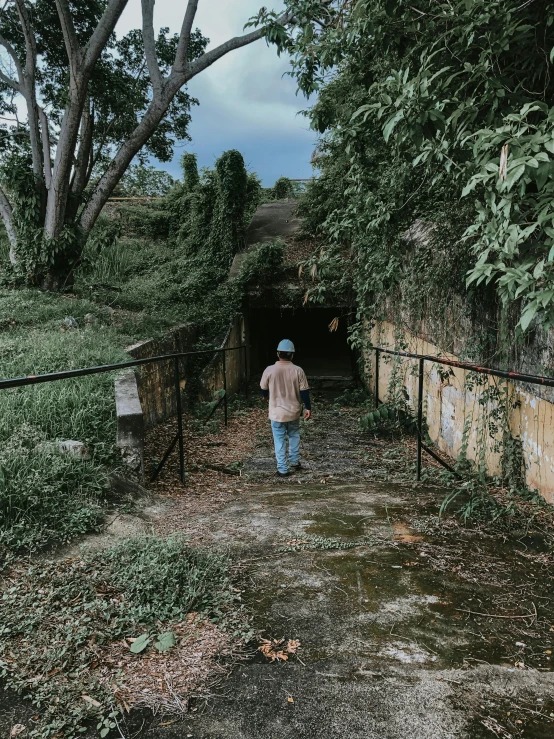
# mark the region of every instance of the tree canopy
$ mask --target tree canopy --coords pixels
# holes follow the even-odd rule
[[[389,295],[406,275],[406,230],[418,219],[439,225],[429,240],[438,246],[425,257],[431,260],[446,259],[439,242],[449,235],[453,269],[460,289],[489,284],[506,310],[518,307],[520,330],[526,330],[535,318],[548,326],[554,322],[554,75],[554,4],[545,0],[451,0],[447,2],[384,0],[339,1],[327,5],[324,14],[313,17],[309,2],[288,2],[299,23],[296,32],[277,39],[279,46],[293,55],[293,71],[303,92],[321,91],[318,101],[309,112],[312,127],[322,134],[317,161],[323,175],[311,194],[314,219],[330,245],[317,260],[321,275],[347,277],[331,269],[345,247],[353,249],[349,277],[363,304],[375,305],[375,295]]]
[[[186,93],[187,82],[223,56],[278,30],[281,36],[294,19],[288,11],[271,17],[265,24],[208,50],[208,39],[193,28],[199,0],[187,0],[179,34],[170,34],[168,29],[154,30],[154,0],[141,0],[143,26],[118,39],[114,29],[129,0],[6,0],[0,12],[0,115],[13,118],[2,126],[0,140],[0,213],[10,241],[10,257],[15,273],[31,282],[58,288],[70,282],[87,238],[105,204],[135,157],[144,162],[150,154],[165,162],[172,157],[174,142],[186,140],[192,105],[198,103]],[[26,120],[19,120],[18,111],[22,99],[26,108]]]

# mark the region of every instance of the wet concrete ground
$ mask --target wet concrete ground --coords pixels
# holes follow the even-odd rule
[[[302,484],[302,476],[285,486],[261,487],[217,513],[192,522],[196,536],[213,546],[230,549],[248,573],[244,599],[255,613],[256,625],[270,638],[299,639],[302,646],[297,657],[284,664],[271,663],[258,654],[251,662],[239,666],[214,698],[176,728],[157,728],[161,736],[190,736],[199,739],[266,739],[294,737],[339,737],[392,739],[470,737],[502,736],[553,737],[554,679],[545,654],[542,667],[514,666],[523,659],[509,629],[490,633],[487,622],[511,620],[473,617],[466,611],[491,607],[498,584],[461,579],[459,570],[439,571],[432,565],[438,538],[419,533],[409,521],[432,520],[438,491],[396,484]],[[463,545],[486,561],[498,556],[496,540],[468,537]],[[529,610],[517,600],[519,625],[531,633],[535,617],[519,618]],[[536,607],[542,620],[552,615],[552,603],[544,600]],[[508,548],[499,555],[503,565],[511,558],[517,570],[517,554]]]

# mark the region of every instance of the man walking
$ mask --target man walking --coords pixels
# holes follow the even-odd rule
[[[289,456],[290,468],[297,471],[301,469],[300,456],[300,419],[302,402],[305,408],[304,419],[309,419],[311,415],[311,408],[308,383],[304,371],[292,362],[295,350],[294,344],[289,340],[282,340],[277,347],[278,361],[264,370],[260,385],[263,396],[269,400],[269,417],[271,421],[277,464],[277,475],[283,477],[291,474],[286,457],[287,436],[289,443]]]

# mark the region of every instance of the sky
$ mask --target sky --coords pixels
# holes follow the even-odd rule
[[[285,73],[289,68],[288,59],[277,56],[275,47],[268,47],[263,39],[246,47],[231,52],[189,82],[188,90],[201,104],[192,108],[192,121],[189,131],[193,141],[179,146],[172,162],[159,165],[175,177],[180,177],[179,161],[184,150],[197,153],[199,166],[213,166],[215,160],[223,151],[233,148],[242,152],[248,169],[257,173],[264,186],[272,186],[278,177],[305,178],[312,176],[310,159],[316,144],[316,134],[309,129],[308,120],[298,112],[310,105],[302,95],[296,95],[296,82]],[[195,24],[210,41],[208,49],[234,36],[244,34],[243,27],[249,17],[258,12],[264,0],[200,0]],[[155,27],[169,27],[171,32],[179,32],[186,6],[186,0],[156,0]],[[140,0],[130,0],[116,29],[118,36],[141,26]],[[272,8],[279,11],[284,4],[279,0]]]

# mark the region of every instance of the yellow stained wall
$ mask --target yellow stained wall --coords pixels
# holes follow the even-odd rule
[[[468,371],[425,361],[423,407],[431,438],[443,452],[455,459],[459,456],[465,441],[467,458],[475,461],[490,475],[498,474],[501,469],[502,436],[507,413],[509,426],[513,437],[521,439],[528,487],[539,491],[548,502],[554,504],[554,405],[532,394],[532,385],[520,386],[510,381],[484,375],[478,375],[478,384],[468,388],[466,381]],[[394,324],[385,321],[375,325],[371,332],[372,345],[408,352],[457,359],[455,355],[442,352],[437,346],[405,330],[400,331]],[[418,377],[418,360],[381,354],[379,373],[379,398],[386,401],[393,373],[397,375],[397,381],[405,386],[411,406],[415,411],[417,407]],[[375,378],[375,352],[366,358]],[[507,396],[510,402],[503,402]]]

